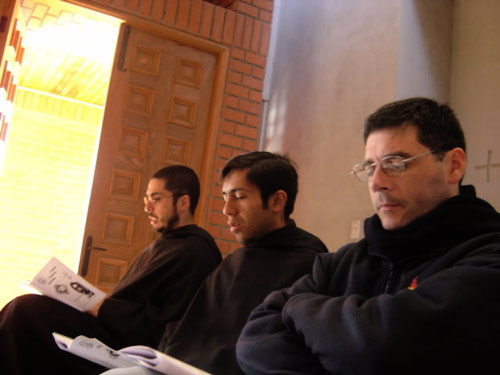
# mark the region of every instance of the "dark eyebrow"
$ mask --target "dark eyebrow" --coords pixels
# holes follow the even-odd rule
[[[408,158],[412,156],[406,152],[402,151],[394,151],[383,156],[382,158],[386,158],[390,157],[397,156],[404,158]],[[375,162],[371,159],[366,159],[361,163],[373,163]]]
[[[398,156],[403,158],[407,158],[412,156],[406,152],[401,151],[397,151],[395,152],[394,152],[384,156],[384,158],[389,157]]]
[[[152,192],[154,193],[148,194],[146,192],[145,196],[153,197],[156,196],[162,196],[162,194],[158,192]]]
[[[224,195],[222,196],[227,195],[233,194],[239,191],[247,192],[248,194],[249,190],[248,189],[242,188],[236,188],[232,189],[228,192],[224,192],[223,190],[222,195]]]

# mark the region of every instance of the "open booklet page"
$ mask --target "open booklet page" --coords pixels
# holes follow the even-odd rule
[[[36,289],[44,295],[58,300],[80,311],[88,311],[107,295],[103,292],[95,287],[55,258],[51,258],[48,263],[44,266],[28,285],[32,288]]]
[[[131,346],[115,351],[94,338],[88,338],[84,336],[79,336],[74,339],[55,333],[53,333],[54,338],[60,349],[65,350],[81,357],[99,364],[108,368],[121,368],[135,366],[139,365],[145,368],[153,370],[161,374],[174,375],[210,375],[210,374],[179,360],[148,347],[144,346]]]

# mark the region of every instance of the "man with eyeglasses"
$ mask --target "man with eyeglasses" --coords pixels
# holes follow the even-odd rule
[[[367,119],[364,130],[365,161],[354,166],[352,173],[367,183],[376,214],[364,221],[365,238],[356,243],[346,245],[334,253],[317,256],[312,275],[303,277],[290,288],[271,293],[262,304],[253,311],[237,343],[237,356],[240,366],[247,375],[278,374],[474,374],[494,373],[500,369],[500,360],[497,353],[500,336],[500,216],[490,204],[476,197],[472,186],[460,186],[466,166],[465,141],[459,123],[450,108],[425,98],[412,98],[384,105]]]
[[[293,163],[284,155],[262,151],[255,151],[235,156],[228,161],[221,171],[222,195],[224,201],[223,212],[227,218],[230,231],[243,246],[226,256],[221,264],[203,283],[195,295],[185,314],[179,321],[168,324],[159,349],[167,354],[215,375],[233,375],[243,374],[236,361],[235,347],[237,339],[250,313],[271,291],[289,286],[303,275],[309,272],[316,256],[328,251],[322,241],[312,234],[300,229],[291,218],[298,189],[298,175]],[[142,367],[108,370],[103,375],[124,375],[153,374]]]
[[[56,345],[51,333],[55,332],[72,337],[80,335],[97,338],[114,349],[141,344],[155,347],[159,344],[166,323],[180,319],[194,294],[202,282],[221,262],[221,254],[212,236],[203,229],[194,224],[194,215],[200,192],[199,181],[194,171],[187,166],[175,165],[160,169],[150,179],[144,200],[145,208],[153,229],[160,233],[160,238],[140,253],[111,293],[104,301],[96,314],[82,313],[60,302],[44,296],[26,295],[14,299],[0,313],[0,367],[5,374],[82,374],[100,371],[101,367],[59,349]]]

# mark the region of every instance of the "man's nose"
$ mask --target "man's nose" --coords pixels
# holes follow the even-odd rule
[[[223,214],[229,216],[234,215],[235,211],[234,204],[233,206],[232,201],[229,197],[225,202],[222,210]]]
[[[153,210],[153,206],[150,201],[145,201],[144,207],[144,211],[148,213],[151,213]]]
[[[388,189],[388,185],[390,177],[384,172],[380,165],[376,165],[373,173],[372,176],[368,177],[368,183],[370,191],[376,192],[374,191],[384,190]]]

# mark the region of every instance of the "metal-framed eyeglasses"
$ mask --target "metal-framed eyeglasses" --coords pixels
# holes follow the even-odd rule
[[[377,166],[379,166],[386,175],[390,177],[398,176],[406,170],[407,164],[421,157],[437,152],[439,150],[433,150],[418,155],[407,158],[397,155],[389,155],[384,157],[378,162],[371,162],[367,161],[354,165],[350,173],[362,181],[367,181],[374,173]]]
[[[176,195],[177,194],[171,194],[163,196],[164,195],[158,194],[153,194],[149,196],[147,195],[144,196],[144,203],[145,205],[152,204],[150,205],[155,205],[165,198],[174,197],[174,200]]]

